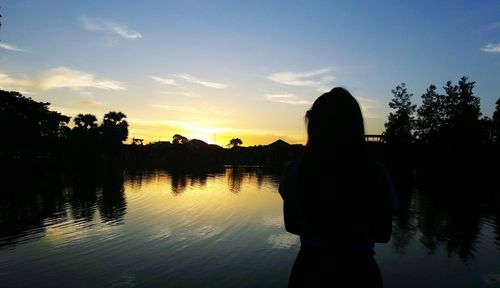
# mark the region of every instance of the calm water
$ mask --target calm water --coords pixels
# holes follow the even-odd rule
[[[282,202],[277,190],[277,176],[265,174],[261,168],[221,168],[215,171],[198,173],[171,173],[164,171],[97,173],[91,174],[18,177],[8,177],[3,180],[0,197],[0,287],[130,287],[134,286],[183,287],[286,287],[288,275],[299,247],[297,237],[285,232],[282,219]],[[401,196],[401,213],[394,221],[394,234],[390,243],[376,247],[376,259],[381,269],[386,287],[500,287],[500,237],[498,199],[474,195],[474,199],[463,201],[452,201],[413,189]]]

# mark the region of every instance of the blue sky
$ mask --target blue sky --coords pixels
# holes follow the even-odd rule
[[[151,141],[159,139],[169,140],[174,133],[181,133],[187,137],[225,144],[231,137],[241,137],[245,145],[266,144],[280,138],[295,143],[302,143],[306,140],[303,115],[315,98],[335,86],[343,86],[350,90],[363,106],[367,133],[380,133],[389,111],[390,89],[403,81],[414,95],[413,101],[420,104],[420,96],[431,83],[441,87],[446,80],[457,81],[463,74],[477,82],[475,92],[480,97],[483,114],[491,116],[500,93],[500,1],[69,1],[6,0],[0,7],[3,25],[0,30],[0,88],[20,91],[36,100],[51,102],[54,109],[71,116],[81,113],[92,113],[100,118],[109,110],[119,110],[128,115],[131,135]]]

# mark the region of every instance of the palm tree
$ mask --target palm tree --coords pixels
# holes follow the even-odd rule
[[[93,154],[99,149],[99,132],[97,120],[96,116],[91,114],[78,114],[73,120],[75,124],[72,130],[71,137],[74,146],[75,152],[79,155],[84,155],[83,157]]]
[[[105,138],[112,142],[121,143],[128,138],[128,122],[124,119],[127,117],[124,113],[112,111],[105,114],[101,126],[101,130]]]
[[[75,129],[85,131],[91,131],[97,129],[98,125],[96,116],[92,114],[78,114],[73,120],[75,124]]]

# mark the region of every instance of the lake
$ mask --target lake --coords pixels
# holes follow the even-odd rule
[[[221,167],[210,171],[172,172],[161,170],[118,170],[111,172],[29,175],[2,177],[0,200],[0,286],[5,287],[247,287],[286,287],[289,274],[299,248],[299,238],[283,230],[282,201],[277,191],[279,176],[257,167]],[[401,211],[393,222],[393,237],[389,243],[376,246],[376,260],[381,270],[385,287],[500,287],[500,207],[497,195],[472,191],[470,197],[450,201],[450,197],[422,191],[414,187],[400,194]]]

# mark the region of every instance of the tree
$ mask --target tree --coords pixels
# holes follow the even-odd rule
[[[5,151],[12,151],[26,149],[44,150],[43,145],[50,150],[57,149],[54,145],[66,137],[68,130],[67,124],[71,118],[57,112],[48,110],[51,103],[37,102],[28,97],[23,96],[18,92],[0,90],[0,130],[7,140],[0,141],[0,150]]]
[[[493,114],[492,122],[493,130],[493,135],[494,141],[498,144],[500,144],[500,97],[496,102],[496,108]]]
[[[100,146],[100,137],[97,120],[96,116],[92,114],[78,114],[73,120],[75,125],[71,131],[72,136],[71,138],[74,151],[76,154],[85,157],[96,152]]]
[[[486,116],[485,116],[480,119],[481,128],[481,132],[483,133],[481,136],[483,143],[491,143],[495,142],[495,136],[494,125],[493,121],[490,117]]]
[[[143,139],[137,138],[132,138],[132,145],[139,146],[143,146]]]
[[[444,100],[444,96],[437,93],[435,85],[430,85],[422,96],[422,105],[418,108],[417,113],[418,115],[415,124],[415,133],[416,137],[426,143],[436,142],[441,131],[445,121]]]
[[[401,83],[401,85],[396,86],[396,88],[391,91],[394,97],[389,104],[390,108],[396,110],[388,115],[388,120],[384,125],[386,129],[384,135],[387,143],[398,144],[409,144],[413,139],[412,133],[414,122],[414,117],[413,115],[416,109],[416,105],[412,105],[411,101],[412,93],[408,93],[405,83]]]
[[[450,144],[457,144],[478,143],[483,140],[482,137],[486,134],[482,130],[482,126],[480,107],[480,98],[474,95],[473,90],[475,83],[474,81],[469,82],[467,77],[464,76],[459,79],[458,85],[453,85],[451,81],[447,81],[444,88],[446,93],[444,97],[444,109],[445,113],[444,134]]]
[[[188,138],[185,137],[179,134],[175,134],[173,137],[173,144],[185,144],[189,142]]]
[[[79,131],[88,131],[86,132],[94,131],[98,128],[97,119],[95,115],[91,114],[78,114],[73,120],[75,125],[74,128],[75,129]]]
[[[243,144],[242,140],[239,138],[234,138],[232,139],[231,139],[229,143],[228,142],[227,147],[231,147],[232,148],[237,147]]]
[[[124,119],[127,117],[124,113],[112,111],[105,114],[103,118],[103,121],[100,127],[103,136],[105,141],[109,144],[114,145],[120,144],[128,138],[128,122]]]
[[[48,111],[41,123],[41,135],[46,137],[66,139],[69,135],[70,129],[67,125],[70,120],[70,117],[66,116],[54,111]]]

